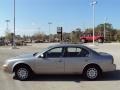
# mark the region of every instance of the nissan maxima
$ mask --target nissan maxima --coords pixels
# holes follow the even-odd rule
[[[5,64],[3,66],[4,71],[11,73],[14,73],[15,77],[19,80],[28,80],[34,74],[81,74],[86,78],[90,80],[94,80],[99,78],[103,72],[115,71],[116,69],[116,65],[114,64],[114,60],[113,56],[107,53],[101,52],[100,53],[93,50],[85,46],[78,44],[59,44],[57,45],[51,46],[39,52],[35,53],[22,55],[6,60]]]

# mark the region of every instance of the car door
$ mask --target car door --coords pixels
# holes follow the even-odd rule
[[[82,48],[78,47],[66,47],[64,56],[65,64],[65,73],[72,73],[73,75],[73,73],[77,74],[78,73],[82,73],[82,71],[84,67],[89,59],[89,52],[86,50]]]
[[[44,74],[59,74],[64,73],[64,61],[62,55],[63,57],[63,48],[61,47],[55,47],[57,48],[53,48],[44,53],[44,57],[42,58],[40,58],[37,60],[36,67],[37,65],[36,69],[37,67],[37,72],[41,74],[43,73]]]

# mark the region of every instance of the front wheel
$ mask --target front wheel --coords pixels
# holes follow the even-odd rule
[[[84,77],[88,79],[89,80],[96,80],[101,74],[100,69],[94,66],[89,66],[91,67],[87,67],[83,73]]]
[[[103,40],[102,39],[98,39],[98,43],[103,43]]]
[[[29,78],[31,73],[29,68],[24,66],[22,67],[20,67],[15,70],[15,77],[19,80],[23,81],[28,79]]]

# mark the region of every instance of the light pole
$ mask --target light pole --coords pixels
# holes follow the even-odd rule
[[[106,25],[107,17],[105,17],[104,24],[104,43],[106,39]]]
[[[13,41],[13,48],[16,48],[15,40],[16,32],[15,33],[16,25],[16,11],[15,13],[16,9],[16,4],[15,0],[14,1],[14,28]]]
[[[49,43],[50,41],[50,27],[52,23],[53,22],[48,22],[49,26]]]
[[[6,24],[6,30],[9,30],[9,26],[8,25],[10,21],[11,20],[5,20]]]
[[[93,0],[91,4],[93,8],[93,46],[95,41],[94,35],[95,37],[95,4],[97,4],[97,1]]]

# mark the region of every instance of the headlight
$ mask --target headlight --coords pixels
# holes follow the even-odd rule
[[[3,66],[3,70],[6,72],[11,72],[11,68],[10,61],[6,61],[4,65]]]

